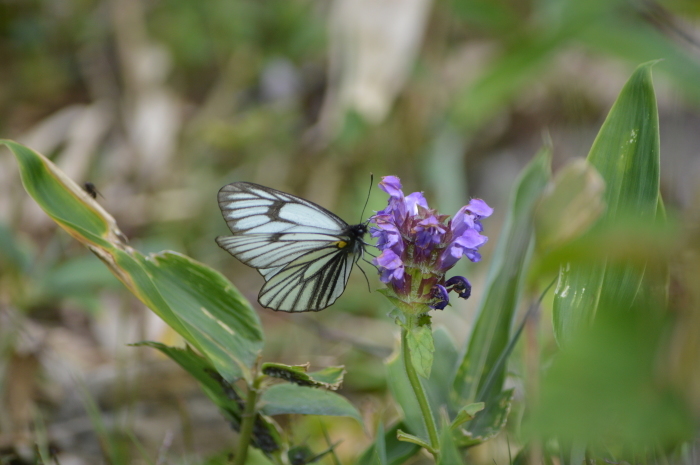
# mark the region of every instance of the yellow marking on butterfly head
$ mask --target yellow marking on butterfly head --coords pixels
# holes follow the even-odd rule
[[[347,242],[341,240],[341,241],[336,242],[336,246],[340,249],[341,249],[347,246]]]

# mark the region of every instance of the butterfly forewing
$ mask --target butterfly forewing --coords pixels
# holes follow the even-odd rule
[[[259,301],[263,306],[274,309],[293,312],[302,311],[318,311],[330,305],[343,293],[353,265],[360,257],[363,251],[362,236],[366,230],[364,225],[350,226],[331,212],[311,202],[286,193],[251,183],[237,182],[223,187],[219,193],[219,203],[223,216],[234,235],[217,237],[219,245],[244,263],[257,269],[266,281],[259,295]]]
[[[349,226],[343,220],[327,210],[311,202],[286,193],[255,184],[238,182],[223,187],[219,192],[218,199],[221,210],[232,232],[267,233],[283,232],[296,226],[333,231],[342,230]],[[309,229],[296,228],[297,231],[309,231]]]

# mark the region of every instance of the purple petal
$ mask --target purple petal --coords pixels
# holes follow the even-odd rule
[[[392,197],[403,197],[402,186],[399,178],[395,176],[384,176],[379,184],[380,189],[384,190],[386,192]]]
[[[445,283],[445,287],[449,290],[458,293],[459,297],[465,299],[469,298],[471,294],[471,285],[467,279],[461,276],[454,276]]]
[[[445,272],[454,266],[463,255],[463,249],[458,246],[448,246],[443,252],[440,258],[439,265],[440,271]]]
[[[449,295],[447,289],[443,286],[438,284],[433,286],[430,293],[430,296],[434,303],[429,304],[430,307],[438,310],[442,310],[448,305],[449,301]]]
[[[486,204],[486,202],[481,199],[476,198],[471,200],[467,206],[467,210],[468,210],[479,217],[484,218],[489,217],[493,213],[493,209]]]
[[[403,266],[403,263],[400,258],[395,252],[390,249],[385,250],[378,256],[373,260],[377,266],[389,269],[394,269],[400,266]]]
[[[466,213],[468,206],[464,206],[455,214],[450,224],[450,226],[453,236],[459,236],[463,234],[468,228],[474,228],[474,217],[470,214]]]
[[[418,214],[418,205],[428,209],[428,205],[427,201],[421,192],[414,192],[405,197],[405,204],[406,210],[410,215],[414,216]]]
[[[380,279],[382,282],[387,283],[394,281],[400,282],[403,281],[404,271],[404,264],[400,257],[391,249],[385,249],[380,255],[373,260],[373,263],[378,267],[381,274]]]
[[[401,235],[399,231],[394,224],[390,223],[377,223],[377,227],[370,228],[370,236],[378,238],[376,246],[378,249],[383,250],[391,248],[398,254],[402,252],[404,247]]]
[[[465,250],[465,255],[470,261],[475,262],[479,262],[482,258],[480,253],[476,251],[472,250],[467,250],[466,252]]]
[[[488,241],[488,237],[483,236],[473,229],[467,229],[462,235],[455,239],[453,243],[465,248],[474,249],[480,247]]]
[[[444,227],[433,214],[427,218],[419,222],[418,225],[425,227],[435,226],[438,227],[444,231]]]

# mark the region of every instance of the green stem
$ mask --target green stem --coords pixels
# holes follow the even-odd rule
[[[431,452],[437,462],[439,458],[439,444],[438,433],[432,412],[426,395],[415,368],[413,365],[407,340],[408,330],[404,327],[402,327],[401,341],[405,368],[409,380],[420,407],[429,437],[432,450]]]
[[[259,392],[259,380],[255,379],[252,386],[248,385],[248,392],[244,411],[242,415],[242,420],[235,460],[233,465],[244,465],[246,461],[248,449],[250,444],[257,414],[256,408]]]

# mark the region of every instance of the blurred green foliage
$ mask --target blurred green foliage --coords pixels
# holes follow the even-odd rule
[[[215,192],[228,181],[251,180],[302,195],[355,222],[367,194],[368,173],[400,175],[409,190],[424,190],[445,214],[454,212],[472,196],[483,196],[496,206],[497,218],[485,228],[496,244],[496,221],[504,218],[515,175],[540,145],[542,129],[552,129],[555,172],[571,153],[584,156],[589,142],[569,141],[556,129],[596,132],[621,84],[640,61],[665,59],[654,68],[663,90],[667,113],[680,112],[694,123],[700,98],[697,27],[700,11],[698,1],[456,0],[433,2],[418,56],[386,120],[374,125],[354,109],[344,109],[342,122],[323,139],[317,126],[331,82],[333,1],[179,0],[26,0],[0,2],[0,135],[23,140],[69,170],[86,132],[66,123],[55,126],[51,136],[37,133],[54,116],[66,110],[85,110],[105,102],[109,121],[96,142],[88,145],[76,182],[94,181],[106,198],[100,200],[117,219],[134,247],[146,253],[171,247],[231,276],[246,300],[255,301],[260,278],[217,248],[212,238],[227,231],[215,203]],[[515,287],[521,276],[512,274],[509,292],[482,301],[481,325],[499,324],[497,344],[479,347],[492,363],[508,345],[511,326],[519,321],[521,307],[554,277],[562,261],[588,266],[606,256],[646,264],[640,293],[621,317],[609,301],[583,311],[607,316],[572,338],[559,353],[548,317],[553,307],[545,300],[540,332],[517,347],[507,370],[499,366],[496,395],[515,386],[516,419],[507,426],[515,457],[518,439],[536,438],[521,454],[536,458],[538,434],[562,435],[560,445],[542,444],[543,455],[576,456],[567,440],[585,440],[592,453],[608,448],[609,456],[622,459],[626,453],[601,440],[601,436],[676,454],[675,447],[696,425],[700,391],[695,280],[698,276],[697,204],[681,209],[669,195],[671,223],[623,222],[540,253],[522,290]],[[367,294],[365,280],[356,272],[345,295],[331,310],[305,320],[260,313],[266,336],[266,358],[287,363],[346,364],[346,394],[381,427],[373,438],[343,431],[349,437],[340,456],[354,458],[372,442],[359,463],[401,463],[418,449],[395,440],[397,429],[420,431],[420,423],[385,374],[382,359],[392,345],[392,331],[384,316],[391,309],[377,293]],[[71,327],[65,308],[87,310],[88,327],[109,312],[140,307],[127,299],[109,307],[105,298],[122,288],[97,260],[34,217],[15,179],[14,167],[0,159],[0,316],[22,314],[0,328],[1,369],[13,355],[24,325],[48,321],[56,328]],[[148,154],[137,153],[133,127],[139,104],[149,107],[154,90],[165,93],[177,120],[171,155],[147,166]],[[467,338],[479,293],[465,306],[442,314],[459,344],[440,334],[436,343],[444,344],[433,368],[431,402],[444,404],[451,368],[467,360],[455,349]],[[137,52],[155,49],[165,53],[146,64],[163,75],[146,83],[133,68]],[[492,255],[487,252],[484,262],[463,271],[484,290],[506,284],[484,279]],[[541,412],[526,409],[534,379],[541,382]],[[567,331],[560,300],[553,305],[556,338]],[[376,189],[370,195],[368,211],[384,207],[385,195]],[[269,81],[288,85],[286,97],[274,97]],[[128,452],[104,450],[115,462],[128,463]],[[530,237],[518,236],[523,242],[518,257],[530,257]],[[619,141],[595,148],[602,156],[614,150]],[[586,322],[594,318],[570,307],[570,312]],[[526,360],[542,356],[535,374]],[[469,460],[493,463],[475,451]],[[3,393],[10,388],[7,375],[0,377]],[[400,407],[387,402],[390,387]],[[471,366],[483,380],[489,370]],[[225,463],[225,453],[211,463]],[[670,304],[659,302],[668,291]]]

